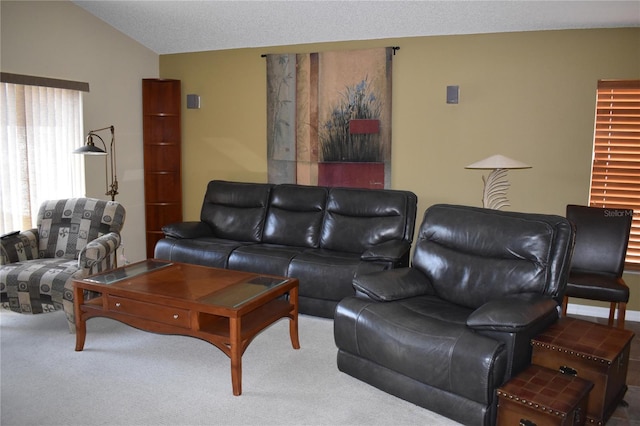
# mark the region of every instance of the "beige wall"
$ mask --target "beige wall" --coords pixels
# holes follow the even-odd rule
[[[481,205],[482,177],[487,171],[465,170],[464,166],[494,154],[499,153],[533,165],[532,169],[509,171],[511,210],[563,214],[567,203],[587,204],[588,197],[596,83],[599,78],[640,78],[640,28],[630,29],[577,30],[411,38],[204,52],[160,56],[160,77],[181,79],[183,94],[194,93],[201,95],[201,110],[183,109],[183,179],[185,220],[197,220],[207,182],[212,179],[266,182],[266,92],[265,59],[260,56],[267,53],[290,53],[400,45],[393,66],[392,188],[413,190],[419,197],[418,224],[425,209],[435,203]],[[632,291],[629,309],[640,310],[640,275],[626,274]],[[460,104],[445,104],[446,85],[460,85]]]
[[[1,71],[6,72],[88,82],[91,92],[83,94],[85,131],[115,125],[118,177],[120,188],[116,199],[125,206],[127,213],[123,236],[126,257],[131,261],[141,260],[145,258],[143,163],[142,156],[142,115],[141,78],[158,77],[158,55],[68,1],[43,2],[27,1],[4,1],[0,2],[1,26]],[[105,199],[104,159],[86,157],[87,196]]]

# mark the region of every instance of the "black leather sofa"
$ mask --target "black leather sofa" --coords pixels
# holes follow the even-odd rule
[[[338,348],[337,363],[340,370],[396,396],[465,424],[490,425],[495,423],[497,402],[496,389],[531,363],[531,339],[557,320],[569,270],[574,238],[573,227],[561,216],[507,212],[462,206],[436,205],[426,210],[418,235],[411,267],[401,268],[359,276],[354,279],[356,295],[342,300],[337,307],[334,320],[335,341]]]
[[[353,278],[361,274],[399,267],[408,266],[415,225],[417,197],[409,191],[337,188],[284,184],[245,183],[214,180],[208,184],[201,211],[200,221],[175,223],[163,227],[165,237],[156,244],[154,256],[157,258],[216,267],[298,278],[300,282],[299,293],[300,313],[332,318],[338,301],[355,293],[352,284]]]

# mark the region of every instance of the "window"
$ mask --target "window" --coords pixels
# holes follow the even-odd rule
[[[34,227],[40,203],[47,199],[66,198],[85,195],[83,156],[71,154],[73,150],[83,144],[82,109],[82,92],[76,89],[49,87],[40,83],[50,83],[50,79],[30,78],[37,84],[21,84],[11,81],[12,74],[3,73],[0,90],[0,234],[18,230],[25,230]]]
[[[615,208],[634,208],[634,216],[625,265],[625,269],[640,271],[640,80],[601,80],[598,82],[595,123],[592,171],[589,203],[593,206]]]

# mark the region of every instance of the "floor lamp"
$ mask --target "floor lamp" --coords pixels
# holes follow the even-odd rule
[[[507,179],[507,171],[510,169],[520,169],[531,168],[531,166],[516,160],[497,154],[464,167],[467,169],[488,169],[492,170],[487,177],[482,177],[484,183],[483,196],[483,207],[493,209],[499,209],[510,205],[506,196],[507,191],[510,185]]]
[[[116,167],[116,157],[115,144],[114,127],[112,124],[111,126],[89,131],[85,145],[73,151],[73,153],[87,155],[100,155],[105,156],[105,177],[107,185],[107,190],[105,194],[111,196],[111,200],[114,201],[115,197],[118,193],[118,185]],[[110,130],[111,134],[111,141],[109,147],[109,153],[107,153],[107,147],[104,141],[97,133],[105,130]],[[94,137],[98,139],[103,144],[104,150],[94,145]],[[110,159],[110,168],[107,164],[108,156]]]

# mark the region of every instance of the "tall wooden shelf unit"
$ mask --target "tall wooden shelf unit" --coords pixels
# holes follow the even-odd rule
[[[182,221],[181,149],[181,80],[161,79],[142,79],[143,95],[143,135],[146,242],[147,258],[154,258],[155,243],[164,236],[161,227],[169,223]]]

